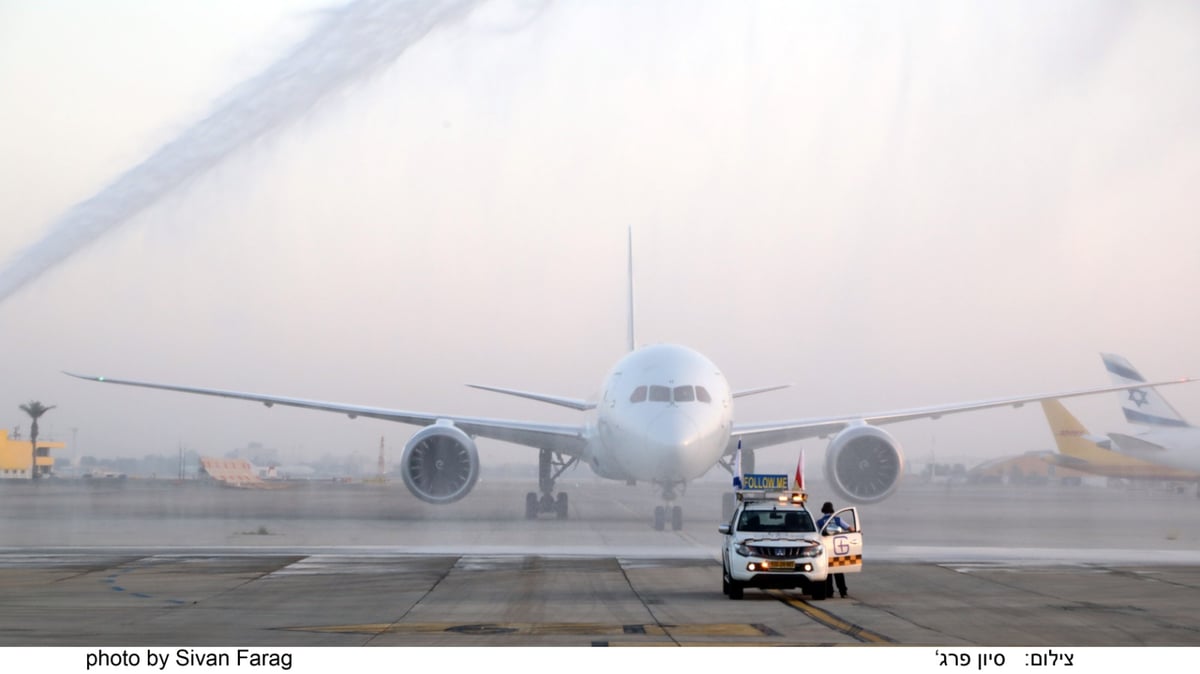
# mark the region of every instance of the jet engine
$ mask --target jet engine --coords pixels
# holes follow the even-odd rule
[[[476,446],[471,437],[453,425],[435,424],[424,428],[413,436],[404,447],[400,464],[402,478],[407,488],[421,500],[435,504],[451,503],[464,497],[472,490],[479,476],[479,460]]]
[[[860,425],[847,428],[836,435],[828,446],[825,461],[825,477],[834,491],[848,501],[859,504],[869,504],[883,500],[893,492],[901,477],[903,468],[902,450],[898,442],[883,430],[869,425]]]

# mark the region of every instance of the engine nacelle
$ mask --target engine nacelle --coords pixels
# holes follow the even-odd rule
[[[434,504],[451,503],[465,497],[473,488],[479,476],[479,463],[476,445],[471,437],[453,425],[435,424],[424,428],[413,436],[404,447],[400,464],[401,477],[409,491],[422,500]]]
[[[869,425],[861,425],[847,428],[836,435],[828,446],[825,461],[825,476],[832,489],[845,500],[859,504],[875,503],[888,497],[898,485],[903,469],[902,451],[898,442],[883,430]]]

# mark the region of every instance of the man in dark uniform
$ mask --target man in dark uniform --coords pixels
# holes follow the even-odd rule
[[[832,502],[827,501],[822,506],[821,511],[823,515],[817,520],[817,529],[821,532],[832,516],[832,522],[829,526],[827,533],[836,533],[849,531],[849,527],[838,517],[833,517],[835,510]],[[826,580],[826,595],[832,597],[835,580],[840,596],[844,599],[847,595],[847,588],[844,573],[829,573]]]

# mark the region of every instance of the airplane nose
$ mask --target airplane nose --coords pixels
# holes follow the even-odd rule
[[[660,470],[677,471],[682,467],[684,458],[699,441],[699,428],[691,417],[679,410],[669,410],[658,416],[651,424],[648,430],[647,440],[650,446],[649,450],[660,457]]]

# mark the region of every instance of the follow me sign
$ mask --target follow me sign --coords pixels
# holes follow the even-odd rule
[[[788,490],[790,486],[789,476],[785,474],[748,474],[744,476],[742,481],[743,489],[752,490]]]

